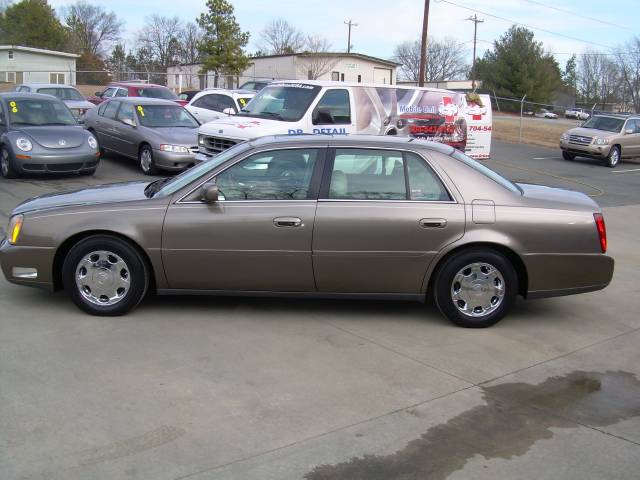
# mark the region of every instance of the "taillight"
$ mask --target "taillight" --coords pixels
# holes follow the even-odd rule
[[[607,249],[607,242],[606,229],[604,219],[602,213],[594,213],[593,215],[594,217],[598,234],[602,253],[605,253]]]

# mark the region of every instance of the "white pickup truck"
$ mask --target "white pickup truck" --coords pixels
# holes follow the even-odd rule
[[[581,120],[586,120],[590,118],[590,114],[588,112],[581,108],[570,108],[566,110],[565,111],[565,118],[571,118]]]

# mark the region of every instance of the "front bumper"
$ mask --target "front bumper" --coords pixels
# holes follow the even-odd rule
[[[195,157],[196,155],[192,153],[184,154],[186,153],[176,153],[159,150],[154,149],[153,153],[156,166],[164,170],[173,171],[180,171],[192,167],[196,162]]]
[[[44,288],[53,291],[54,287],[54,282],[52,276],[53,259],[55,254],[55,248],[51,247],[32,247],[15,245],[11,245],[5,238],[0,241],[0,263],[4,276],[9,282],[21,285]]]
[[[21,152],[13,156],[13,164],[17,171],[21,173],[77,173],[91,171],[95,169],[99,162],[99,154],[95,152],[69,153],[41,153]]]
[[[598,158],[596,159],[606,158],[609,154],[611,147],[609,144],[601,145],[589,144],[591,145],[583,145],[573,144],[568,141],[561,140],[559,145],[562,150],[568,153],[591,158]]]

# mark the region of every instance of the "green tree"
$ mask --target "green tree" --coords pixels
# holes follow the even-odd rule
[[[535,41],[533,32],[523,27],[518,27],[514,25],[502,36],[494,42],[493,49],[486,52],[483,57],[476,65],[478,78],[483,80],[483,88],[495,91],[497,95],[514,98],[520,98],[526,94],[528,102],[549,103],[553,94],[562,83],[559,65],[552,55],[544,52],[542,43]]]
[[[577,61],[575,53],[569,59],[566,64],[562,79],[564,84],[569,88],[571,93],[576,94],[577,90],[578,77],[577,70]]]
[[[8,7],[0,18],[0,43],[4,44],[24,46],[54,50],[63,50],[68,44],[68,34],[56,16],[55,12],[48,4],[46,0],[23,0]]]
[[[203,38],[200,44],[200,51],[202,55],[203,64],[202,73],[213,71],[215,75],[215,86],[217,86],[219,75],[239,75],[247,68],[250,62],[244,50],[249,40],[249,32],[242,31],[233,14],[234,7],[225,0],[207,0],[207,12],[201,14],[197,21],[203,32]]]

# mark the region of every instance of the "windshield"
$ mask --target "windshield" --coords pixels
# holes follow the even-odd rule
[[[610,117],[602,116],[594,116],[585,122],[582,126],[583,128],[587,128],[607,131],[612,132],[620,132],[623,126],[625,120],[621,118]]]
[[[68,108],[64,103],[58,100],[35,99],[31,98],[19,98],[15,99],[6,99],[8,109],[10,124],[15,125],[37,126],[48,125],[76,125],[77,121]]]
[[[196,128],[200,125],[189,112],[179,105],[137,105],[136,109],[140,123],[144,126],[153,128],[162,127],[177,127]]]
[[[151,98],[157,98],[170,100],[174,100],[178,99],[177,95],[170,90],[166,88],[152,87],[136,88],[137,96]]]
[[[247,150],[250,148],[248,143],[240,143],[226,150],[209,160],[199,164],[170,179],[159,189],[156,195],[161,196],[171,195],[180,189],[188,185],[200,177],[205,175],[226,161]]]
[[[300,120],[320,91],[320,87],[306,84],[281,84],[279,85],[270,85],[261,90],[244,108],[242,108],[238,115],[245,116],[265,118],[292,122]]]
[[[42,88],[38,89],[38,93],[52,95],[64,101],[65,100],[81,101],[85,100],[80,93],[76,90],[72,88],[55,88],[51,87],[49,88]]]
[[[516,185],[503,177],[483,164],[469,157],[456,149],[451,155],[454,158],[462,162],[491,179],[505,188],[515,193],[522,194],[521,189]]]

